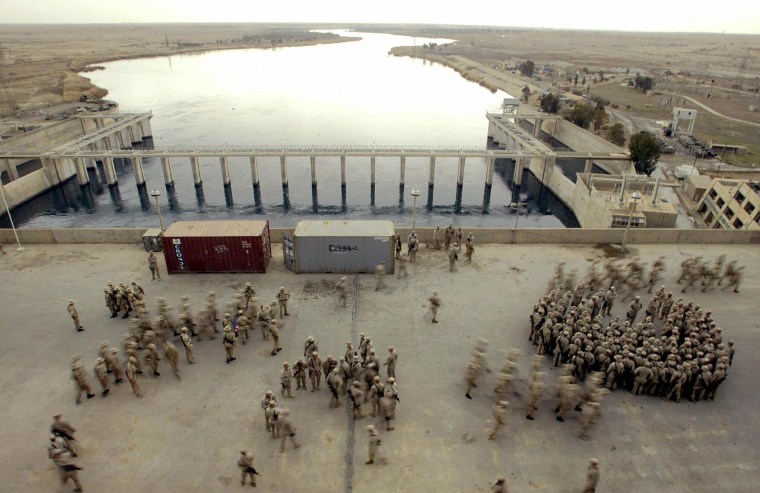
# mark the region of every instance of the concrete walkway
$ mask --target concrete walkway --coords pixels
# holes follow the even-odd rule
[[[338,275],[296,275],[284,270],[278,244],[267,275],[166,275],[161,282],[151,282],[144,251],[136,245],[33,245],[0,257],[0,296],[3,413],[0,464],[4,492],[66,492],[74,486],[61,486],[46,452],[51,415],[60,412],[79,429],[83,486],[87,492],[221,492],[241,490],[236,462],[240,449],[249,448],[261,473],[258,490],[272,492],[487,492],[497,476],[506,474],[510,492],[581,492],[588,458],[598,457],[601,467],[600,492],[654,493],[661,492],[755,491],[760,483],[758,436],[760,413],[758,282],[759,249],[753,246],[652,245],[636,246],[644,262],[667,256],[666,286],[674,290],[679,261],[693,254],[712,258],[723,252],[747,265],[742,293],[689,293],[688,297],[710,309],[727,337],[737,342],[736,360],[714,402],[677,404],[617,391],[607,397],[600,422],[587,441],[578,440],[579,419],[575,412],[563,424],[554,420],[554,399],[544,398],[533,422],[526,421],[518,396],[509,396],[508,424],[497,441],[487,440],[495,377],[505,348],[522,349],[521,377],[525,377],[534,347],[527,342],[528,316],[558,261],[563,260],[583,277],[590,260],[605,255],[606,249],[581,246],[528,245],[518,246],[477,245],[475,261],[450,274],[443,253],[423,249],[407,280],[387,279],[388,288],[376,293],[371,275],[351,276],[360,288],[352,305],[340,309],[331,288]],[[251,280],[262,302],[271,301],[280,285],[292,291],[291,312],[282,331],[284,350],[276,357],[269,357],[270,346],[256,332],[252,344],[238,347],[237,361],[226,365],[221,339],[195,343],[196,365],[181,364],[182,380],[177,380],[162,360],[160,377],[140,376],[145,398],[134,398],[127,382],[113,389],[107,399],[97,396],[76,406],[69,367],[71,355],[82,353],[94,390],[98,384],[92,373],[100,341],[106,339],[120,347],[127,320],[111,319],[102,299],[105,283],[136,280],[144,286],[153,314],[158,296],[166,296],[175,307],[186,293],[197,311],[208,290],[215,289],[221,305],[230,299],[235,288]],[[296,399],[284,399],[304,446],[280,455],[279,444],[266,435],[259,400],[267,389],[277,390],[282,361],[296,362],[309,335],[317,337],[321,356],[343,356],[346,340],[357,342],[360,331],[371,337],[382,362],[388,345],[395,345],[400,356],[397,372],[400,393],[395,432],[380,431],[384,461],[366,467],[366,424],[382,424],[376,417],[353,423],[345,405],[336,410],[328,407],[329,391],[296,391]],[[466,361],[478,337],[488,338],[490,372],[473,392],[473,401],[464,397],[463,377]],[[432,290],[439,290],[444,303],[435,326],[426,314],[426,301]],[[77,300],[85,331],[77,334],[65,308],[69,297]],[[548,396],[554,393],[555,372],[546,361]],[[622,315],[626,306],[617,302],[614,312]]]

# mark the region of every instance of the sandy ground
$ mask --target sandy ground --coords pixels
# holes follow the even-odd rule
[[[590,246],[477,246],[475,261],[450,274],[442,253],[423,249],[407,280],[387,279],[388,288],[376,293],[371,275],[350,276],[359,287],[349,308],[341,309],[329,287],[338,275],[296,275],[284,269],[278,244],[267,275],[166,275],[163,281],[151,282],[144,251],[136,245],[31,245],[21,254],[8,247],[0,260],[2,333],[0,390],[4,396],[0,469],[7,491],[66,492],[45,454],[50,417],[59,411],[78,428],[84,491],[221,492],[241,489],[235,461],[242,447],[255,453],[261,491],[365,492],[396,491],[487,492],[496,476],[506,474],[511,492],[542,491],[560,493],[581,492],[588,458],[598,457],[602,473],[598,491],[654,492],[754,491],[760,479],[757,433],[760,428],[758,362],[754,356],[760,349],[757,309],[759,251],[755,246],[635,245],[635,250],[646,263],[664,254],[667,259],[666,286],[674,290],[677,266],[685,256],[726,254],[748,265],[742,293],[688,293],[688,297],[712,311],[727,338],[736,340],[737,358],[714,402],[677,404],[617,391],[606,398],[602,418],[587,442],[577,439],[579,423],[575,412],[564,424],[554,420],[552,398],[542,400],[535,422],[526,421],[518,396],[509,395],[508,424],[497,441],[487,440],[496,370],[507,347],[522,349],[521,375],[525,377],[534,348],[527,340],[529,314],[559,259],[585,274],[589,261],[610,251]],[[108,398],[95,397],[76,406],[69,368],[71,355],[81,353],[90,372],[101,340],[120,345],[127,321],[110,317],[101,297],[105,283],[139,281],[144,287],[153,313],[156,297],[165,296],[175,307],[186,293],[197,310],[207,290],[216,289],[221,304],[229,300],[235,288],[250,280],[262,301],[268,301],[282,285],[291,291],[290,313],[282,331],[283,352],[270,358],[270,346],[256,332],[250,345],[237,347],[237,361],[225,365],[222,342],[205,340],[195,343],[196,366],[181,361],[182,380],[177,380],[162,360],[160,377],[140,376],[145,398],[135,399],[126,383],[113,389]],[[267,389],[276,389],[282,360],[295,361],[302,355],[302,342],[311,334],[318,339],[321,355],[343,355],[346,340],[357,342],[359,332],[370,336],[381,356],[392,343],[401,355],[397,371],[400,393],[395,432],[380,431],[382,462],[366,467],[366,425],[382,423],[373,417],[354,423],[344,406],[330,410],[328,391],[295,391],[296,399],[285,399],[304,446],[280,455],[279,444],[266,435],[259,399]],[[494,371],[485,376],[469,401],[463,395],[464,366],[478,337],[489,338],[489,365]],[[439,290],[444,303],[438,325],[431,324],[424,305],[432,290]],[[77,334],[65,307],[71,296],[77,300],[85,331]],[[546,361],[550,395],[556,373]],[[618,302],[613,312],[621,316],[625,306]]]

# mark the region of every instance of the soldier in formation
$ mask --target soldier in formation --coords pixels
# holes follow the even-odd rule
[[[82,355],[77,355],[73,357],[71,366],[72,378],[76,384],[76,402],[77,404],[81,403],[81,398],[83,392],[88,399],[94,397],[94,393],[92,391],[85,373],[81,359]]]
[[[428,300],[429,302],[429,309],[432,315],[431,323],[438,323],[437,317],[438,311],[442,303],[439,294],[435,290]]]
[[[368,425],[366,429],[367,429],[368,433],[368,460],[364,463],[368,465],[374,464],[374,460],[378,449],[381,444],[381,441],[378,436],[375,427],[372,425]]]
[[[492,406],[492,412],[494,425],[492,430],[489,436],[489,440],[495,440],[497,436],[499,429],[506,424],[506,411],[509,403],[505,400],[501,400]]]
[[[252,487],[256,487],[256,480],[255,476],[259,474],[256,470],[253,463],[255,456],[247,450],[242,450],[240,458],[238,460],[237,464],[241,471],[241,485],[245,485],[247,477],[250,479],[250,484]]]
[[[284,287],[280,287],[278,292],[276,296],[277,301],[279,305],[279,314],[280,320],[284,316],[289,316],[288,309],[288,301],[290,297],[290,292],[286,291]]]
[[[74,299],[70,299],[68,304],[67,309],[74,323],[76,331],[80,332],[84,330],[81,324],[79,315]]]

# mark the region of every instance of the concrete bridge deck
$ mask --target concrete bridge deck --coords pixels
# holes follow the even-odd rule
[[[450,275],[442,251],[422,250],[408,280],[387,279],[388,289],[376,293],[372,276],[359,276],[354,308],[339,309],[329,287],[338,275],[295,275],[283,269],[281,253],[276,247],[268,275],[165,275],[162,282],[151,282],[143,249],[135,245],[29,245],[21,254],[8,247],[0,260],[2,332],[2,373],[0,391],[6,396],[1,431],[6,445],[0,451],[0,470],[6,491],[65,492],[44,452],[51,415],[60,412],[78,428],[84,491],[221,492],[242,490],[235,461],[242,447],[255,453],[261,491],[366,492],[486,492],[497,475],[507,475],[510,492],[544,491],[562,493],[581,492],[588,458],[599,458],[602,472],[598,491],[655,492],[755,491],[760,481],[760,450],[757,446],[760,412],[758,309],[760,251],[755,246],[635,245],[636,251],[646,263],[664,254],[667,259],[666,286],[673,291],[679,262],[687,256],[725,254],[747,265],[742,293],[689,293],[687,297],[712,310],[726,337],[736,342],[736,360],[714,402],[677,404],[616,391],[606,398],[602,418],[588,441],[579,441],[577,415],[560,424],[554,420],[552,399],[542,400],[535,422],[526,421],[514,395],[503,435],[496,441],[486,440],[493,386],[504,348],[522,349],[521,374],[525,377],[533,347],[527,341],[528,315],[558,260],[584,274],[590,260],[610,252],[585,245],[476,245],[475,262]],[[153,313],[157,296],[165,296],[176,307],[182,294],[189,294],[194,310],[199,309],[206,292],[214,288],[221,304],[229,300],[235,288],[251,280],[262,302],[271,300],[280,285],[291,290],[290,314],[282,331],[283,352],[273,358],[257,332],[252,344],[238,347],[238,360],[227,366],[220,340],[196,342],[196,365],[181,364],[182,380],[176,380],[161,360],[161,377],[140,376],[145,399],[136,400],[125,382],[104,399],[96,397],[76,407],[68,368],[71,355],[81,353],[90,372],[101,340],[120,345],[127,321],[110,318],[101,298],[105,283],[136,280],[143,284]],[[329,409],[327,390],[296,393],[296,398],[285,400],[304,446],[281,455],[278,444],[266,435],[258,400],[267,389],[277,390],[281,361],[297,361],[307,335],[318,338],[321,355],[342,356],[347,339],[356,342],[360,331],[372,337],[381,356],[392,343],[400,354],[397,372],[401,400],[393,433],[381,431],[383,463],[366,467],[366,424],[381,422],[370,417],[353,424],[344,407]],[[466,360],[477,338],[488,337],[490,372],[468,401],[464,398],[463,377]],[[431,324],[425,314],[426,297],[437,288],[443,300],[439,325]],[[77,334],[65,309],[68,298],[76,298],[85,331]],[[556,377],[546,362],[550,395]],[[619,301],[612,313],[622,315],[625,306]]]

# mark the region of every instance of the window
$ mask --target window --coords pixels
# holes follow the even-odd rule
[[[713,189],[711,189],[709,193],[710,198],[711,198],[715,199],[717,196],[717,192]]]
[[[741,229],[744,225],[744,223],[738,218],[734,221],[733,226],[737,229]]]
[[[744,207],[744,209],[747,213],[751,215],[754,211],[755,210],[755,206],[752,203],[748,202],[747,202]]]
[[[718,198],[716,204],[718,208],[722,208],[725,204],[724,200],[722,198]]]
[[[735,215],[733,210],[729,207],[726,211],[726,216],[729,220],[733,218],[734,216]]]
[[[741,203],[744,202],[745,198],[745,196],[740,192],[738,192],[736,196],[736,198],[737,202]]]
[[[703,203],[698,210],[698,213],[703,214],[707,211],[707,207],[705,203]]]

